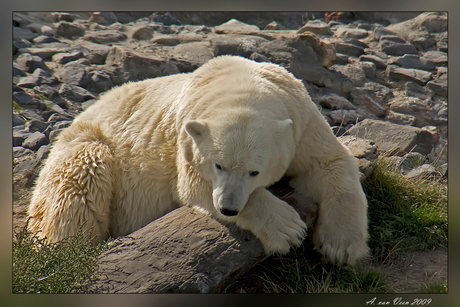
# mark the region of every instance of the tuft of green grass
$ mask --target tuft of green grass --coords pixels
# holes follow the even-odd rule
[[[448,293],[448,288],[447,281],[433,281],[423,286],[418,292],[419,293]]]
[[[13,101],[13,112],[14,114],[18,114],[21,113],[22,109],[23,110],[16,101]]]
[[[413,250],[423,250],[447,246],[447,186],[446,182],[434,180],[408,179],[394,170],[385,159],[379,159],[373,171],[363,183],[363,187],[368,198],[370,239],[369,244],[375,258],[383,259],[393,252],[403,252]]]
[[[74,236],[57,243],[47,243],[44,239],[40,239],[29,231],[26,225],[22,231],[16,235],[16,240],[13,244],[13,293],[74,293],[78,292],[78,286],[90,278],[94,271],[97,257],[100,253],[108,248],[108,244],[104,243],[93,247],[89,242],[88,237],[84,232],[80,231]]]
[[[283,257],[271,257],[266,260],[251,270],[235,283],[228,288],[226,292],[238,292],[241,288],[250,293],[385,293],[390,291],[386,275],[380,268],[359,266],[355,267],[345,266],[338,266],[321,262],[320,255],[311,251],[311,246],[307,246],[303,246],[291,252],[287,255]]]

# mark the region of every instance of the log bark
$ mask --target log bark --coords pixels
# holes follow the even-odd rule
[[[195,208],[183,206],[152,222],[141,229],[127,236],[120,239],[121,243],[100,255],[95,278],[84,292],[103,293],[200,293],[220,292],[234,280],[266,257],[261,244],[251,233],[237,228],[231,225],[224,225]]]

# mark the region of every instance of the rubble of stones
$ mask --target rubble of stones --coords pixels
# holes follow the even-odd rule
[[[319,19],[306,21],[300,13],[235,14],[238,19],[229,17],[229,13],[207,13],[208,20],[198,13],[96,12],[69,13],[15,12],[13,16],[13,175],[27,179],[27,186],[31,187],[39,169],[57,135],[72,123],[75,117],[93,103],[107,90],[126,82],[192,71],[213,57],[226,54],[238,55],[261,62],[268,61],[282,65],[303,81],[324,117],[332,127],[337,136],[370,139],[380,152],[391,152],[391,160],[406,177],[447,177],[447,12],[428,12],[409,15],[401,13],[402,18],[386,18],[374,13],[345,14],[349,19],[325,22]],[[363,155],[375,153],[370,150],[364,150]]]

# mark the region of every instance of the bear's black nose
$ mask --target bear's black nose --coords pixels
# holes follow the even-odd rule
[[[225,209],[223,208],[224,209],[220,209],[220,211],[223,215],[228,216],[234,216],[238,214],[239,212],[237,211]]]

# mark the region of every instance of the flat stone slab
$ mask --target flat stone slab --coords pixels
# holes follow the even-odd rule
[[[430,154],[433,146],[433,135],[427,131],[416,127],[394,124],[377,120],[365,119],[348,130],[348,133],[357,137],[366,139],[370,139],[374,141],[381,152],[390,152],[397,155],[402,155],[411,151],[418,152],[424,155]]]

